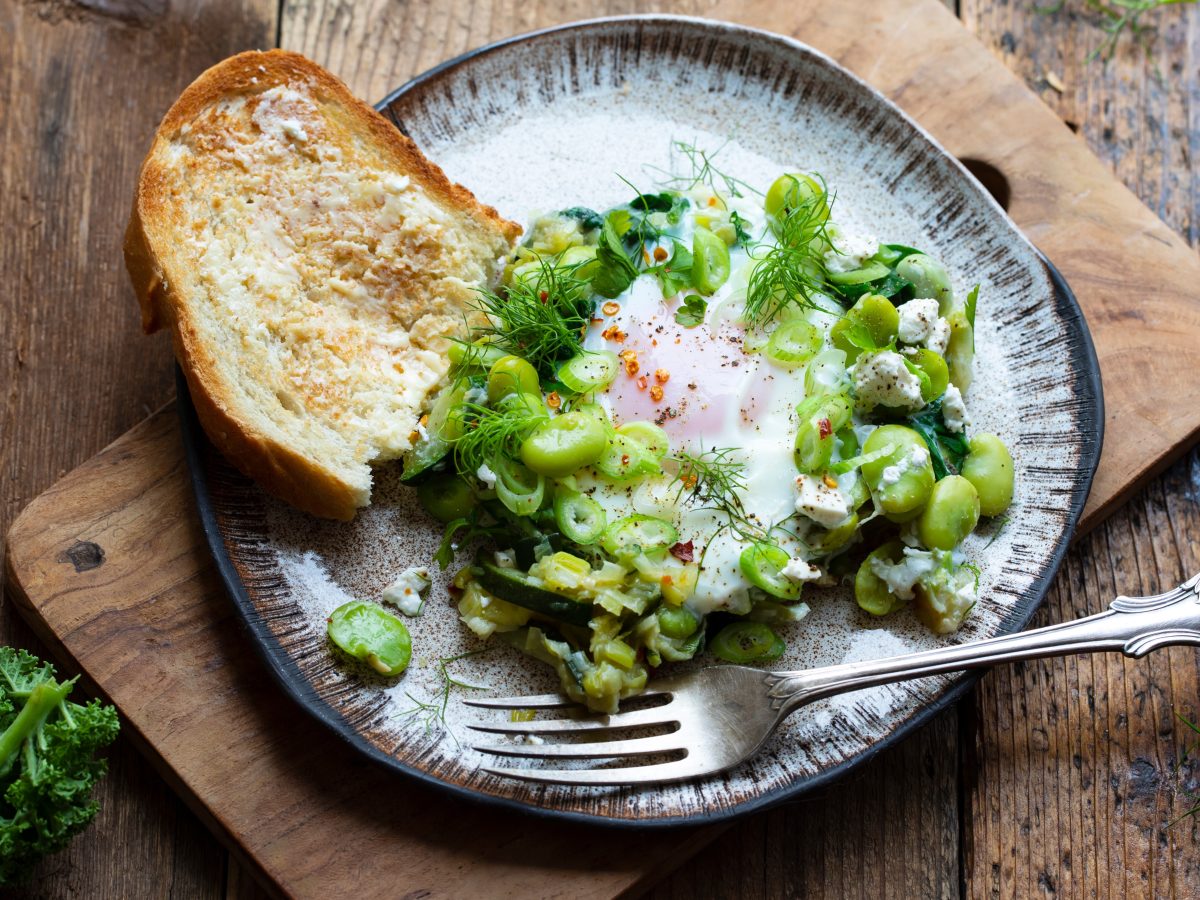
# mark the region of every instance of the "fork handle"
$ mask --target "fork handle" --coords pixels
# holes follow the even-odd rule
[[[824,697],[869,687],[1013,661],[1103,651],[1120,651],[1130,657],[1140,657],[1157,648],[1172,645],[1200,645],[1200,573],[1169,592],[1147,597],[1118,596],[1105,612],[1072,621],[1000,637],[889,658],[850,663],[794,672],[777,672],[768,674],[769,695],[782,716],[802,705]]]

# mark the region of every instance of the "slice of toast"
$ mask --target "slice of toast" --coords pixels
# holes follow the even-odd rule
[[[217,449],[267,490],[311,514],[347,520],[370,501],[371,463],[396,458],[410,446],[419,412],[448,370],[447,336],[463,332],[477,287],[493,280],[520,230],[445,176],[412,142],[321,67],[292,52],[241,53],[202,73],[164,116],[143,166],[123,250],[148,333],[168,327],[201,422]]]

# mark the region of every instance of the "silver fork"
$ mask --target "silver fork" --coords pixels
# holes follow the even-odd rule
[[[606,768],[484,768],[493,774],[531,781],[575,785],[618,786],[679,781],[717,773],[737,765],[758,751],[784,718],[801,706],[831,695],[948,672],[987,667],[1004,662],[1100,651],[1118,651],[1135,658],[1166,645],[1200,645],[1200,574],[1171,591],[1150,597],[1117,597],[1104,613],[1021,633],[895,657],[792,672],[769,672],[741,666],[717,666],[652,683],[641,697],[665,701],[656,706],[612,715],[522,722],[475,723],[469,726],[476,731],[502,735],[532,735],[535,743],[479,745],[475,749],[488,754],[544,760],[585,759],[617,760],[670,755],[671,761]],[[464,699],[469,706],[506,710],[583,709],[560,694]],[[663,735],[623,738],[613,733],[654,727],[673,729]],[[551,738],[580,738],[588,742],[536,743]]]

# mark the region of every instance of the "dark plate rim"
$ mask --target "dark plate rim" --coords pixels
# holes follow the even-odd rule
[[[204,462],[205,453],[215,453],[200,425],[182,369],[176,368],[177,399],[183,443],[202,528],[220,578],[252,636],[254,648],[286,695],[346,744],[376,764],[466,800],[527,815],[623,829],[652,830],[727,822],[783,803],[832,784],[854,768],[911,734],[934,716],[958,701],[982,677],[979,672],[961,674],[940,698],[919,711],[868,750],[790,786],[730,807],[686,816],[667,816],[641,820],[614,818],[539,806],[443,781],[388,754],[366,741],[342,716],[319,696],[297,665],[275,639],[254,605],[226,547],[210,492]],[[1079,339],[1072,344],[1071,365],[1082,387],[1088,388],[1094,401],[1080,410],[1080,423],[1092,438],[1083,442],[1079,467],[1082,473],[1068,511],[1069,524],[1045,569],[1028,591],[1028,598],[1002,625],[1001,634],[1018,631],[1026,625],[1043,600],[1072,541],[1100,459],[1105,422],[1103,393],[1098,357],[1081,307],[1063,276],[1040,251],[1036,252],[1051,282],[1058,307],[1066,309],[1066,317]],[[782,37],[766,31],[682,16],[637,15],[600,18],[547,28],[503,39],[454,57],[417,76],[386,96],[375,108],[387,115],[387,107],[406,93],[467,62],[503,48],[553,33],[622,23],[705,22],[733,30],[762,33],[776,39]]]

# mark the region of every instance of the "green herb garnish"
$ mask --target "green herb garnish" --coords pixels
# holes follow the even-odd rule
[[[671,147],[673,153],[685,158],[690,166],[690,172],[677,176],[657,169],[668,177],[662,182],[686,191],[705,184],[714,194],[722,192],[734,197],[744,197],[743,190],[760,195],[762,193],[746,182],[729,175],[716,167],[712,162],[724,148],[724,143],[714,151],[710,153],[684,141],[673,141]]]
[[[804,307],[815,307],[813,296],[826,291],[824,255],[832,246],[827,230],[832,199],[823,188],[821,192],[799,197],[778,223],[778,244],[766,249],[755,265],[748,282],[744,316],[749,326],[762,328],[777,317],[786,306],[794,304]]]
[[[951,431],[946,427],[942,411],[942,398],[936,398],[920,411],[908,417],[909,425],[922,436],[929,450],[935,478],[939,480],[949,474],[958,474],[968,451],[968,442],[965,430],[956,433]]]
[[[606,216],[603,224],[597,249],[597,258],[599,266],[591,281],[591,287],[600,296],[610,299],[617,297],[626,290],[639,274],[639,270],[624,249],[622,235],[629,229],[630,215],[627,211],[617,210]]]
[[[729,217],[730,223],[733,227],[735,231],[735,241],[733,245],[747,247],[752,243],[752,238],[745,226],[745,220],[735,211],[731,211]]]
[[[435,728],[446,726],[446,711],[452,689],[456,687],[469,690],[487,690],[489,686],[472,684],[453,677],[448,670],[449,665],[484,652],[489,648],[483,648],[458,655],[439,659],[437,663],[441,685],[436,695],[432,699],[422,700],[407,692],[406,696],[416,705],[399,713],[398,718],[409,718],[418,717],[423,720],[425,733],[430,735]],[[451,737],[458,743],[451,732]]]
[[[546,419],[545,415],[518,406],[502,411],[471,402],[463,402],[456,406],[450,415],[463,423],[463,432],[451,440],[457,470],[463,477],[474,478],[483,465],[493,466],[500,459],[518,460],[520,446],[523,440],[536,425]]]
[[[664,298],[672,297],[692,287],[692,270],[693,256],[690,250],[681,242],[676,240],[673,244],[673,251],[669,259],[646,270],[658,278]]]
[[[762,539],[765,530],[746,513],[740,494],[745,488],[745,463],[733,457],[739,448],[713,448],[694,455],[685,451],[671,456],[678,466],[675,481],[680,485],[678,497],[687,496],[687,502],[697,508],[717,511],[726,517],[727,526],[743,541]]]
[[[675,321],[686,327],[694,327],[703,324],[707,308],[707,302],[699,295],[693,294],[684,298],[683,302],[674,314]]]
[[[590,295],[588,280],[577,275],[578,267],[561,267],[545,259],[540,261],[540,271],[536,276],[517,279],[502,294],[480,289],[476,307],[487,315],[490,324],[476,329],[476,335],[491,336],[491,346],[525,359],[543,375],[551,375],[561,361],[579,354],[582,350],[582,335],[590,321],[595,305]]]

